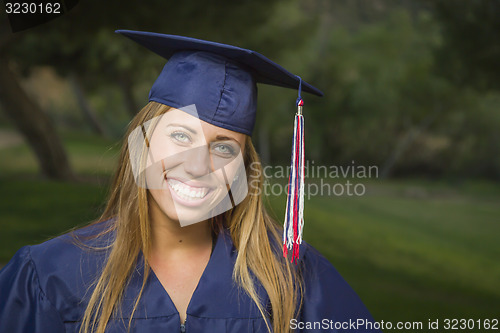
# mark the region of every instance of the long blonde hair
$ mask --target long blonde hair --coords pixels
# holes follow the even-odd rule
[[[296,317],[302,302],[303,286],[295,267],[282,257],[273,244],[281,244],[281,235],[279,227],[267,213],[262,198],[263,175],[258,156],[249,137],[247,136],[244,157],[247,173],[247,181],[251,183],[248,194],[242,202],[232,209],[212,219],[213,225],[223,225],[229,228],[231,238],[238,252],[233,272],[233,278],[254,301],[265,321],[270,332],[287,333],[291,331],[289,324],[290,320]],[[136,185],[128,155],[128,140],[124,141],[119,161],[119,166],[114,178],[106,208],[97,222],[113,219],[112,226],[95,237],[99,237],[110,232],[116,233],[112,243],[108,246],[109,256],[101,274],[95,282],[91,296],[82,320],[80,333],[87,333],[91,332],[104,333],[109,320],[118,309],[129,278],[142,251],[144,258],[144,270],[142,287],[136,299],[128,324],[129,329],[151,269],[147,260],[149,256],[152,233],[149,219],[147,190]],[[149,102],[131,121],[126,137],[137,127],[171,109],[167,106],[156,102]],[[252,276],[252,272],[266,290],[271,304],[271,313],[267,313],[266,306],[259,297]]]

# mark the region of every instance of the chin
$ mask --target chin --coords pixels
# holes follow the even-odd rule
[[[203,209],[201,213],[200,210],[187,207],[183,207],[179,205],[175,205],[170,197],[163,196],[160,198],[156,199],[153,193],[153,199],[156,203],[156,205],[159,209],[163,215],[167,217],[167,219],[177,223],[182,227],[200,222],[206,220],[206,213]]]

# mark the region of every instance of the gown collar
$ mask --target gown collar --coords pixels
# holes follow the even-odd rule
[[[258,308],[248,295],[234,282],[232,276],[237,254],[228,229],[224,228],[219,234],[211,256],[194,291],[186,311],[188,316],[211,318],[262,318]],[[169,295],[153,271],[151,270],[134,318],[144,318],[174,316],[180,316]],[[124,314],[130,313],[134,305],[135,298],[142,286],[144,265],[144,260],[141,254],[123,298]],[[258,296],[267,303],[268,298],[264,288],[254,279]]]

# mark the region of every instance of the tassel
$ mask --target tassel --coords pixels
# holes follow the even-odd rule
[[[288,184],[287,201],[284,224],[283,237],[283,254],[286,259],[290,250],[292,254],[291,262],[296,264],[299,257],[299,247],[302,242],[302,237],[304,221],[303,220],[304,196],[304,121],[302,113],[303,101],[301,98],[301,80],[299,76],[300,81],[299,86],[299,96],[297,100],[297,112],[295,116],[294,127],[294,132],[291,161],[291,167]]]

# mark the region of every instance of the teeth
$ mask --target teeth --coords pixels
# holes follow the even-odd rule
[[[193,187],[179,181],[172,179],[168,179],[168,183],[172,189],[176,192],[177,195],[186,200],[193,200],[203,198],[207,194],[209,189],[205,187],[202,188],[198,187]]]

